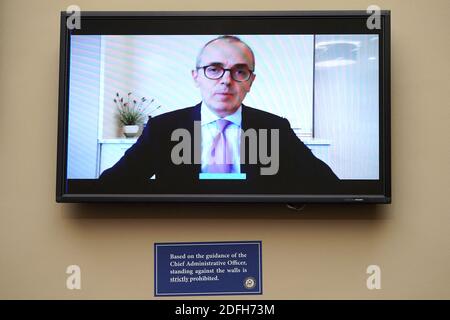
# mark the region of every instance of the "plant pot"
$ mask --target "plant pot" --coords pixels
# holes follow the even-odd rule
[[[126,125],[124,126],[123,127],[123,132],[125,136],[125,137],[130,138],[134,137],[138,134],[139,128],[139,126],[137,125]]]

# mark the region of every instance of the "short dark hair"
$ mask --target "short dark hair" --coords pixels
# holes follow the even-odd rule
[[[238,37],[237,36],[227,35],[223,35],[218,37],[217,37],[207,42],[202,48],[198,54],[196,60],[196,68],[201,67],[200,65],[202,56],[204,51],[207,46],[214,42],[219,40],[223,40],[231,43],[233,42],[237,42],[241,43],[250,51],[253,63],[253,72],[255,69],[255,57],[253,51],[250,47],[249,45],[248,45]]]

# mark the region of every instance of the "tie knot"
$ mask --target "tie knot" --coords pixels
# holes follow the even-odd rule
[[[224,131],[227,127],[227,126],[231,124],[231,121],[223,119],[220,119],[216,120],[219,132],[224,132]]]

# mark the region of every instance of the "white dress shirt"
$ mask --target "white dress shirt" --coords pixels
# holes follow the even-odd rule
[[[213,141],[219,131],[216,121],[221,118],[212,112],[207,105],[202,102],[201,107],[201,135],[202,139],[201,144],[201,171],[204,173],[209,160]],[[240,106],[236,112],[223,118],[231,122],[225,129],[224,132],[226,135],[228,144],[232,150],[233,164],[231,173],[240,173],[240,137],[242,118],[242,106]]]

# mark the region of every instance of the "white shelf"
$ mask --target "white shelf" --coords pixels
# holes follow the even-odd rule
[[[98,139],[98,143],[101,144],[133,144],[138,140],[135,138],[110,138],[108,139]]]

